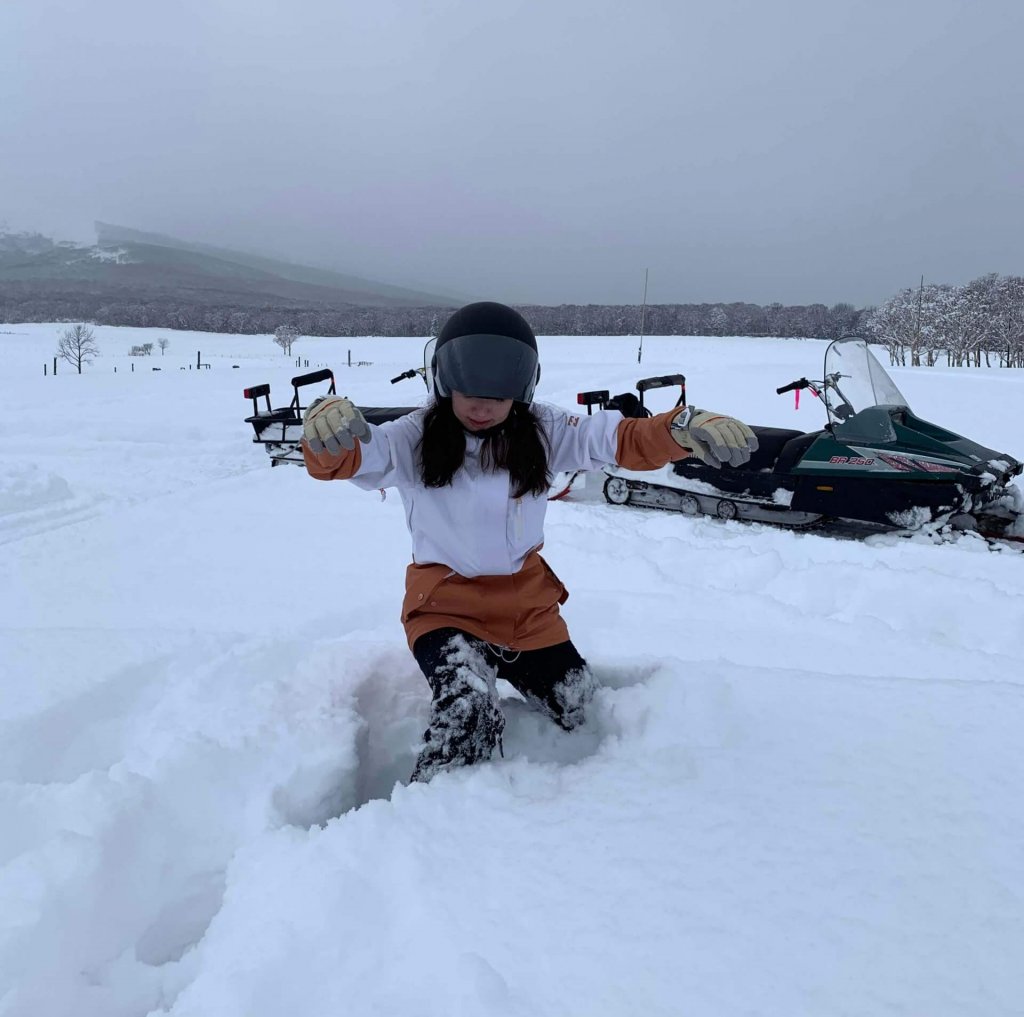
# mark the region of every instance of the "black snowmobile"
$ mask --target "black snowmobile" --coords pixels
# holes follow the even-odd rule
[[[305,409],[300,390],[307,386],[329,381],[325,394],[336,394],[336,385],[333,373],[329,368],[325,368],[292,378],[293,398],[288,405],[274,409],[271,405],[269,383],[243,389],[244,397],[252,400],[253,414],[245,418],[245,422],[251,424],[255,434],[253,442],[264,446],[274,467],[285,463],[305,465],[300,445],[303,433],[303,414]],[[360,407],[365,418],[371,423],[378,424],[401,417],[412,411],[416,407]],[[421,369],[413,369],[393,379],[392,383],[418,375]],[[265,408],[260,410],[259,399],[265,399]]]
[[[255,433],[253,443],[263,445],[271,460],[271,466],[286,464],[305,465],[300,444],[303,434],[303,416],[305,409],[302,400],[302,389],[322,382],[330,382],[324,394],[336,395],[336,383],[332,369],[325,368],[292,378],[293,397],[288,405],[274,409],[271,404],[269,383],[243,389],[244,397],[252,400],[253,414],[245,418],[245,422],[251,424]],[[399,418],[413,411],[417,407],[378,407],[360,406],[361,412],[370,423],[379,424]],[[425,344],[423,366],[410,369],[391,379],[391,384],[419,377],[430,391],[429,368],[435,342],[432,338]],[[260,410],[259,399],[265,399],[265,408]]]
[[[1008,454],[997,452],[914,415],[900,391],[861,337],[850,336],[831,342],[825,354],[824,381],[797,380],[777,389],[778,393],[807,390],[824,401],[829,421],[822,430],[809,433],[781,428],[753,427],[760,446],[744,466],[715,469],[692,457],[652,472],[634,472],[615,467],[605,468],[604,496],[611,502],[795,527],[859,525],[867,529],[916,529],[932,521],[949,521],[955,528],[976,530],[989,537],[1024,539],[1024,496],[1011,481],[1022,472],[1022,463]],[[648,388],[680,384],[679,406],[685,405],[685,379],[682,375],[639,381],[638,396],[608,398],[607,392],[583,393],[580,402],[618,409],[629,415],[648,415],[642,397]]]

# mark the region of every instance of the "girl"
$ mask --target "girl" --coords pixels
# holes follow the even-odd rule
[[[453,313],[438,336],[431,365],[433,401],[425,407],[379,426],[369,425],[349,399],[330,395],[311,402],[304,419],[303,455],[309,474],[320,480],[347,479],[368,490],[398,487],[413,544],[401,617],[411,650],[432,688],[431,718],[411,779],[425,781],[441,770],[489,759],[505,727],[495,688],[496,678],[505,679],[567,731],[580,725],[594,689],[593,676],[572,642],[558,608],[569,594],[540,554],[550,478],[558,471],[593,470],[612,462],[633,470],[650,470],[692,454],[713,465],[745,463],[758,443],[750,430],[737,420],[688,407],[645,419],[625,419],[614,410],[580,417],[532,400],[540,372],[535,335],[521,314],[502,304],[481,301]]]

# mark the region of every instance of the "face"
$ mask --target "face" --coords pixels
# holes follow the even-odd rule
[[[482,431],[500,424],[506,420],[512,408],[513,399],[497,399],[467,396],[457,391],[452,391],[452,406],[454,414],[463,426],[470,431]]]

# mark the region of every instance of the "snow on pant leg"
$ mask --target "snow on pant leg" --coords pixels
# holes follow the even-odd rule
[[[498,664],[498,676],[508,681],[531,702],[539,706],[565,730],[572,730],[584,723],[586,709],[595,692],[596,684],[591,671],[570,640],[550,647],[512,654],[504,650]]]
[[[413,652],[431,687],[433,697],[429,725],[412,776],[412,781],[427,781],[442,770],[470,764],[490,758],[504,728],[504,719],[499,708],[495,685],[496,673],[494,664],[489,661],[486,643],[453,627],[428,632],[415,641]]]

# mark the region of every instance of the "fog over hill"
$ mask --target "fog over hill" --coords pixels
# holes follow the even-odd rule
[[[5,302],[24,303],[46,298],[60,301],[79,296],[150,301],[170,298],[198,306],[274,306],[302,308],[449,306],[460,303],[459,297],[420,292],[372,280],[219,247],[192,243],[167,236],[97,221],[97,244],[88,246],[56,241],[34,233],[0,234],[0,294]]]

